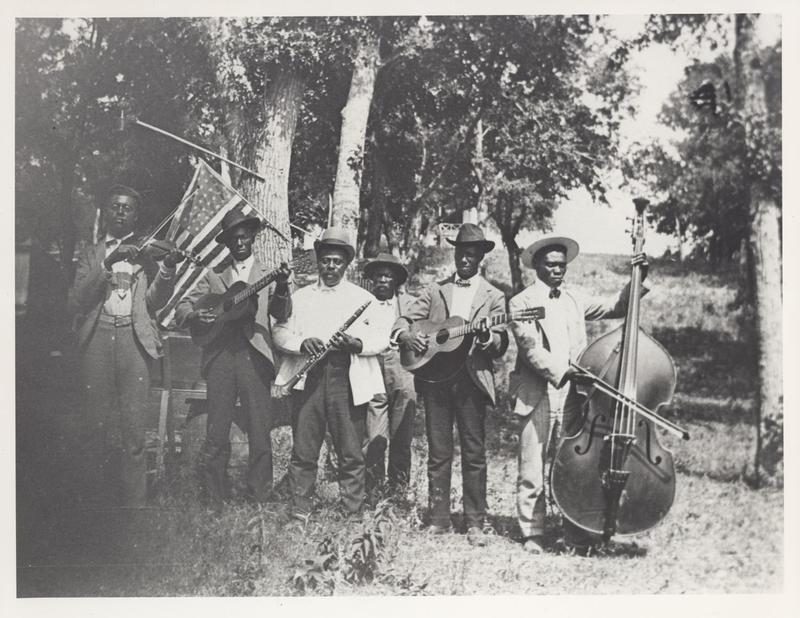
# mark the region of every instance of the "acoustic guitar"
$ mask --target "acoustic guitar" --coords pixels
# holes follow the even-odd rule
[[[235,282],[223,293],[211,293],[201,296],[194,304],[194,310],[207,309],[212,309],[216,317],[215,321],[209,324],[195,320],[189,323],[189,329],[193,341],[197,346],[205,347],[212,343],[220,334],[227,323],[237,320],[249,314],[256,315],[258,299],[258,293],[277,278],[280,269],[276,269],[250,285],[242,281]],[[293,269],[310,260],[308,256],[304,256],[289,264]]]
[[[434,383],[444,381],[454,376],[464,364],[473,342],[475,333],[479,330],[481,318],[468,323],[461,316],[452,316],[446,320],[437,323],[431,320],[417,320],[410,326],[411,331],[427,335],[428,347],[424,352],[419,354],[404,346],[400,346],[400,358],[402,366],[422,381]],[[545,315],[545,307],[532,307],[513,312],[488,316],[489,328],[513,321],[527,321],[543,319]]]

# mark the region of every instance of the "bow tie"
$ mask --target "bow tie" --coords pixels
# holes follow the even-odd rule
[[[561,292],[557,287],[551,289],[549,294],[549,298],[559,298],[561,294]]]
[[[469,280],[465,280],[457,278],[455,280],[455,285],[459,287],[470,287],[471,285],[471,281]]]

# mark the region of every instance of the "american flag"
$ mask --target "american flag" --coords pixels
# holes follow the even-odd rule
[[[174,216],[166,237],[174,242],[177,247],[195,255],[199,259],[199,264],[184,260],[179,266],[176,274],[177,278],[173,295],[158,315],[161,325],[165,327],[172,321],[176,306],[182,297],[192,290],[207,268],[213,268],[222,262],[229,254],[227,247],[215,241],[215,237],[222,230],[221,222],[226,213],[238,208],[244,215],[263,218],[243,197],[227,184],[222,177],[202,160],[196,168],[194,176]]]

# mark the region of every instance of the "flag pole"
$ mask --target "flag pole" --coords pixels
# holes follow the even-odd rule
[[[160,128],[143,121],[137,119],[133,119],[133,124],[146,128],[175,140],[190,147],[227,163],[265,182],[266,178],[258,173],[223,156]],[[125,115],[123,109],[120,116],[120,126],[124,128],[125,122]]]

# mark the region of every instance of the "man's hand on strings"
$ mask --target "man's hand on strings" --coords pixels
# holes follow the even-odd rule
[[[133,261],[139,255],[139,248],[134,245],[126,244],[122,244],[116,248],[114,252],[104,260],[104,265],[108,271],[115,263],[127,260]]]
[[[633,256],[631,263],[634,266],[641,266],[642,280],[643,282],[646,278],[649,270],[649,263],[647,259],[646,253],[642,252]]]
[[[194,321],[203,324],[211,324],[216,320],[217,316],[213,309],[199,309],[191,312],[188,318],[190,321]]]
[[[477,326],[477,343],[484,347],[490,343],[492,334],[490,328],[490,321],[489,317],[485,316],[479,320]]]
[[[163,259],[164,266],[171,269],[176,267],[183,260],[185,256],[177,248],[168,252]]]
[[[404,330],[398,337],[399,344],[411,350],[417,354],[423,354],[428,348],[428,335],[423,333],[411,330]]]
[[[276,294],[285,295],[288,291],[288,282],[291,275],[292,271],[286,262],[282,262],[276,271],[276,279],[275,292]]]

